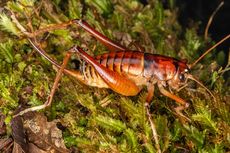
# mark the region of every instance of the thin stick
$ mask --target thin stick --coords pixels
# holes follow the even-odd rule
[[[46,32],[54,30],[61,29],[65,28],[70,25],[73,24],[73,20],[70,20],[70,21],[58,24],[50,25],[44,28],[42,28],[31,33],[26,30],[19,22],[15,16],[14,12],[11,11],[11,18],[12,20],[20,30],[20,31],[28,37],[31,38],[33,38],[38,35]]]
[[[196,66],[196,62],[197,63],[205,56],[211,51],[223,42],[229,38],[230,38],[230,34],[229,34],[226,36],[213,46],[210,48],[201,56],[193,63],[189,65],[190,70],[195,64]]]
[[[206,26],[205,30],[204,39],[207,40],[208,36],[208,31],[213,19],[215,15],[218,11],[224,4],[224,1],[222,1],[215,10],[210,17]]]
[[[30,34],[32,35],[28,35],[29,37],[33,37],[46,32],[54,30],[61,29],[65,28],[70,25],[73,24],[72,20],[70,20],[70,21],[58,24],[50,25],[44,28],[38,29],[40,30],[35,31],[32,33]]]

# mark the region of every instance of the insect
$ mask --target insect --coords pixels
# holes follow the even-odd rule
[[[198,59],[193,64],[189,65],[184,61],[181,61],[174,58],[161,55],[152,54],[130,50],[123,46],[113,41],[100,33],[93,28],[86,22],[80,19],[76,19],[68,22],[46,28],[34,33],[35,35],[41,32],[47,31],[52,29],[65,27],[72,24],[76,24],[88,32],[108,48],[111,52],[100,55],[93,58],[84,51],[79,46],[75,46],[69,50],[64,60],[62,65],[60,65],[46,54],[46,52],[31,38],[27,38],[31,44],[37,51],[54,65],[59,68],[60,68],[56,77],[54,84],[47,102],[43,105],[29,108],[19,113],[21,115],[29,111],[40,110],[50,105],[58,83],[61,77],[62,72],[74,77],[81,82],[87,85],[102,88],[109,88],[118,93],[125,96],[134,96],[138,94],[144,86],[147,86],[148,93],[146,99],[146,105],[149,105],[154,95],[154,87],[156,84],[162,94],[174,100],[180,105],[175,108],[176,113],[181,116],[187,118],[180,112],[185,109],[190,105],[186,101],[170,92],[166,88],[177,90],[187,84],[188,78],[195,81],[204,88],[215,98],[209,90],[189,73],[192,67],[214,48],[230,37],[230,35],[228,35],[208,50]],[[78,70],[69,70],[65,68],[71,54],[78,54],[84,61]]]
[[[67,22],[41,29],[32,33],[28,33],[22,26],[19,26],[22,32],[29,36],[28,40],[35,50],[54,65],[58,68],[58,70],[52,89],[46,102],[42,105],[25,109],[14,116],[22,115],[30,111],[34,111],[46,108],[46,107],[50,106],[57,87],[63,73],[70,75],[86,85],[102,88],[109,88],[118,93],[125,96],[134,96],[138,94],[144,86],[147,86],[146,108],[146,112],[151,128],[156,148],[160,152],[161,152],[156,128],[148,108],[154,94],[154,87],[157,86],[162,94],[176,101],[180,105],[174,109],[175,111],[181,121],[185,120],[191,120],[182,113],[183,110],[189,107],[189,105],[186,101],[172,93],[172,89],[179,90],[187,85],[188,78],[196,82],[204,88],[215,98],[211,92],[201,83],[190,74],[190,69],[214,48],[230,37],[230,34],[225,37],[208,50],[198,59],[194,63],[190,65],[183,60],[178,60],[174,58],[161,55],[152,54],[131,50],[113,41],[100,33],[93,28],[86,22],[82,20],[77,19]],[[35,36],[41,33],[54,29],[67,27],[72,24],[76,24],[88,32],[108,48],[111,52],[93,57],[87,54],[81,47],[77,46],[72,47],[67,53],[61,65],[51,58],[36,41]],[[83,61],[78,70],[70,70],[65,68],[72,54],[79,55],[83,60]],[[168,91],[167,88],[171,89]]]

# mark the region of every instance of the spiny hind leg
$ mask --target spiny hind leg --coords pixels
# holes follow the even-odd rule
[[[31,111],[37,111],[43,109],[44,109],[49,106],[51,105],[53,98],[53,97],[58,86],[58,84],[60,80],[64,70],[65,70],[65,68],[69,60],[69,59],[74,52],[73,48],[71,48],[67,53],[65,56],[65,57],[61,66],[56,75],[55,80],[50,93],[48,97],[46,102],[42,105],[37,106],[29,108],[26,109],[20,112],[13,117],[15,117],[19,116]]]
[[[75,24],[79,26],[89,33],[98,40],[104,45],[111,51],[124,51],[128,49],[122,45],[115,42],[101,33],[96,30],[87,23],[87,22],[80,19],[73,19],[75,20],[70,20],[70,21],[58,24],[51,25],[41,29],[37,30],[32,33],[28,34],[28,33],[26,34],[30,37],[33,37],[46,32],[53,30],[59,29],[63,29],[73,24]]]
[[[33,36],[46,32],[57,29],[62,29],[67,27],[73,24],[75,24],[79,26],[89,33],[98,40],[104,45],[111,51],[123,51],[127,50],[127,48],[118,43],[115,42],[101,33],[96,30],[87,23],[87,22],[80,19],[73,19],[75,20],[70,20],[70,21],[59,24],[55,24],[42,29],[40,29],[34,32],[32,35]]]
[[[164,89],[163,85],[159,82],[158,83],[158,87],[161,93],[166,96],[176,101],[178,103],[182,105],[177,107],[176,106],[175,110],[177,114],[180,118],[180,119],[183,123],[185,118],[187,121],[192,121],[181,112],[189,107],[189,103],[185,102],[184,100],[177,96]]]
[[[115,42],[101,33],[96,30],[92,27],[85,21],[80,19],[75,19],[71,21],[76,24],[82,28],[86,31],[88,32],[94,37],[98,40],[104,45],[111,51],[123,51],[127,50],[127,48],[118,43]]]
[[[96,30],[92,27],[86,22],[80,19],[76,19],[65,22],[58,24],[56,24],[50,25],[44,28],[39,29],[34,31],[32,30],[34,32],[29,32],[19,23],[14,14],[13,14],[12,18],[14,22],[21,31],[23,33],[28,37],[30,38],[34,38],[36,36],[40,34],[42,34],[46,32],[53,31],[51,30],[63,29],[73,24],[76,24],[82,28],[86,31],[88,32],[94,37],[98,40],[104,45],[111,51],[123,51],[127,50],[127,48],[113,41],[109,38],[104,35]]]

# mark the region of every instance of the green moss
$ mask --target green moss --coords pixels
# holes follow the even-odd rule
[[[125,97],[115,93],[110,90],[88,87],[69,77],[63,76],[50,109],[43,110],[50,120],[59,119],[64,127],[63,133],[65,142],[68,147],[76,147],[82,152],[155,152],[155,146],[150,126],[147,119],[144,105],[146,93],[146,88],[138,95],[134,97]],[[192,105],[184,112],[193,122],[182,124],[174,113],[174,101],[161,95],[156,88],[155,96],[150,108],[157,130],[162,151],[169,152],[224,152],[230,149],[229,133],[230,117],[230,105],[227,97],[229,90],[223,77],[223,68],[215,71],[210,65],[213,60],[210,53],[206,59],[201,61],[197,69],[191,70],[195,77],[200,79],[208,88],[212,87],[212,91],[216,98],[215,102],[206,91],[199,87],[194,90],[186,90],[176,93]],[[85,13],[83,18],[99,31],[110,38],[127,46],[132,42],[136,42],[145,49],[145,52],[161,54],[175,57],[179,59],[187,59],[192,63],[207,47],[202,37],[198,35],[197,28],[188,29],[187,27],[181,27],[177,20],[177,10],[174,0],[168,0],[169,9],[164,8],[161,1],[155,0],[145,6],[136,0],[104,1],[86,0]],[[7,14],[0,14],[0,25],[6,41],[0,43],[0,109],[7,117],[6,123],[8,126],[13,113],[20,104],[39,105],[45,102],[52,86],[56,73],[49,62],[33,51],[27,40],[23,39],[22,35],[11,20],[7,10]],[[41,1],[33,1],[19,0],[19,2],[7,2],[7,8],[16,14],[19,21],[28,31],[32,30],[28,25],[28,18],[31,18],[31,24],[35,30],[39,27],[45,27],[50,24],[60,23],[75,18],[80,18],[83,6],[80,1],[68,0],[43,1],[41,8]],[[61,63],[66,51],[75,44],[81,45],[93,55],[109,52],[106,48],[79,27],[72,26],[67,29],[55,30],[37,37],[43,47],[53,58]],[[74,64],[70,63],[67,67],[72,68]],[[137,49],[131,45],[130,49]]]

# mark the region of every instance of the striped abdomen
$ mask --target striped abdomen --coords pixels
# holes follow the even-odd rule
[[[113,71],[117,72],[122,75],[134,81],[138,86],[145,85],[146,85],[149,80],[153,82],[160,80],[165,80],[165,81],[172,78],[175,74],[177,70],[177,65],[181,62],[173,58],[160,55],[157,55],[146,53],[135,51],[119,51],[117,52],[111,52],[96,56],[95,58],[100,64]],[[82,69],[83,74],[88,82],[86,84],[90,85],[91,86],[104,87],[108,87],[107,86],[97,73],[93,67],[86,63],[84,63]]]
[[[113,71],[117,72],[122,75],[132,80],[138,85],[142,85],[146,83],[144,77],[143,79],[144,65],[144,53],[135,51],[119,51],[117,52],[111,52],[96,56],[95,58],[100,64]],[[82,70],[82,74],[84,75],[88,85],[93,86],[102,87],[106,88],[107,86],[100,77],[97,73],[93,67],[86,63],[84,63],[81,69]]]
[[[121,51],[117,52],[112,52],[99,55],[94,58],[102,65],[109,69],[119,73],[121,74],[137,76],[138,75],[142,75],[144,70],[144,55],[142,52],[128,51]]]

